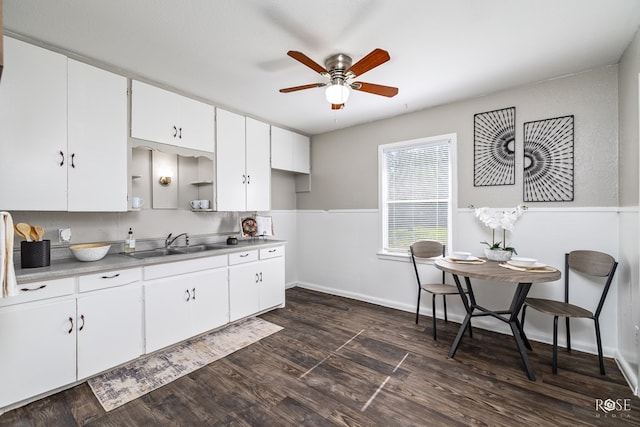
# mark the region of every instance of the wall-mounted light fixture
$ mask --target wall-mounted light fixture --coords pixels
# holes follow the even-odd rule
[[[172,178],[169,174],[169,176],[162,175],[159,179],[159,183],[163,186],[167,186],[172,182]]]

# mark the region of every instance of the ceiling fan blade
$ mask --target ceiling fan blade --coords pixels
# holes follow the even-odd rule
[[[325,86],[327,84],[325,83],[312,83],[314,84],[309,84],[298,86],[280,89],[279,92],[283,93],[287,93],[302,90],[308,89]]]
[[[347,73],[353,73],[355,77],[361,75],[374,68],[386,62],[390,59],[389,53],[387,51],[377,48],[371,52],[360,60],[351,66]]]
[[[297,51],[288,51],[287,54],[291,57],[295,59],[308,67],[321,74],[328,74],[328,71],[322,66],[317,63],[301,52]]]
[[[332,104],[331,107],[332,110],[339,110],[343,108],[344,108],[345,104],[343,103],[341,104]]]
[[[353,82],[351,85],[352,89],[369,93],[388,97],[392,97],[398,94],[398,88],[394,87],[387,86],[369,83],[363,82]]]

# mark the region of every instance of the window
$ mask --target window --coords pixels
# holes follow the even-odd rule
[[[386,253],[399,253],[406,254],[411,243],[421,239],[435,239],[449,246],[451,242],[452,208],[455,204],[453,180],[455,176],[456,134],[441,136],[383,145],[379,146],[380,209],[382,232],[382,251]]]

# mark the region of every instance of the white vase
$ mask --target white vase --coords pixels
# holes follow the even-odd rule
[[[488,249],[489,248],[485,249],[485,255],[487,259],[494,261],[498,261],[503,262],[508,261],[510,260],[512,256],[512,251]]]

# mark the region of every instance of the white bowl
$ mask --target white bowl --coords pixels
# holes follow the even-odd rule
[[[469,258],[472,255],[471,252],[456,251],[452,251],[449,256],[450,258],[458,260],[465,260]]]
[[[109,250],[111,246],[110,244],[100,243],[91,243],[89,244],[82,244],[70,246],[69,248],[76,259],[80,261],[96,261],[101,259],[105,257]]]
[[[537,265],[535,264],[539,261],[538,260],[533,258],[519,257],[512,257],[510,261],[511,261],[511,263],[517,266],[527,267]]]

